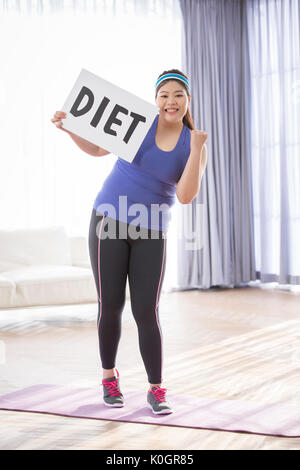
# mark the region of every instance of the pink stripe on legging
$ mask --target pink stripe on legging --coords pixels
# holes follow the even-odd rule
[[[99,231],[98,242],[98,273],[99,287],[99,291],[100,297],[98,297],[98,299],[100,303],[100,309],[98,321],[97,325],[99,329],[99,326],[102,313],[102,297],[101,284],[100,265],[100,241],[102,232],[102,228],[105,217],[106,216],[103,216],[100,227]]]
[[[157,291],[156,302],[155,312],[156,316],[156,320],[159,330],[161,338],[161,370],[163,370],[163,348],[162,344],[163,342],[162,335],[158,320],[158,310],[157,312],[158,306],[158,297],[160,289],[161,282],[163,269],[165,254],[166,239],[164,237],[164,245],[162,262],[161,271],[158,287]]]

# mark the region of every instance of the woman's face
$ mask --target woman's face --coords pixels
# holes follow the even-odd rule
[[[192,97],[188,95],[183,85],[180,85],[177,81],[171,80],[162,85],[157,94],[155,101],[159,109],[159,114],[165,119],[170,122],[182,120],[187,111]],[[175,111],[171,111],[172,108],[177,110]]]

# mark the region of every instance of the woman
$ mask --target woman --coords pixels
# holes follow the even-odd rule
[[[195,130],[189,108],[191,97],[188,77],[176,69],[163,72],[158,78],[155,87],[155,101],[159,111],[132,162],[118,158],[111,172],[106,179],[94,202],[89,229],[89,252],[98,295],[98,317],[97,321],[100,355],[103,371],[103,401],[108,406],[124,407],[124,398],[120,388],[119,373],[115,366],[118,346],[121,335],[121,318],[126,296],[126,282],[128,277],[132,312],[137,325],[140,350],[148,378],[147,404],[155,414],[169,413],[173,411],[166,397],[167,388],[162,388],[163,351],[161,326],[159,319],[159,302],[166,266],[166,239],[170,215],[170,208],[175,202],[175,194],[182,204],[190,203],[198,193],[202,176],[206,166],[206,144],[207,134],[203,131]],[[82,150],[94,156],[105,156],[109,152],[67,131]],[[63,131],[61,119],[67,115],[59,110],[52,120]]]

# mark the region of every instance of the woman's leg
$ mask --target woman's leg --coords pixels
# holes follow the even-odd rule
[[[126,239],[110,238],[105,238],[106,218],[93,209],[91,217],[89,232],[89,249],[91,264],[95,280],[98,297],[98,316],[97,320],[100,356],[103,369],[113,369],[115,366],[117,351],[121,335],[121,318],[126,299],[126,285],[128,266],[129,252],[130,248]]]
[[[162,231],[158,231],[160,239],[154,239],[150,237],[151,232],[149,229],[149,239],[138,238],[134,240],[129,239],[131,246],[128,275],[132,312],[138,328],[139,344],[141,354],[146,370],[150,384],[161,384],[162,380],[163,356],[163,342],[161,326],[159,320],[159,300],[165,272],[166,260],[166,239]]]

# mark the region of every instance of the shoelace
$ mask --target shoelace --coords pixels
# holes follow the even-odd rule
[[[162,401],[166,401],[165,398],[165,394],[167,390],[166,388],[158,388],[155,390],[151,390],[156,400],[162,402]]]
[[[103,382],[108,390],[109,394],[112,396],[118,396],[120,395],[120,391],[118,389],[118,384],[117,380],[112,381],[108,381],[104,380],[101,382]]]

